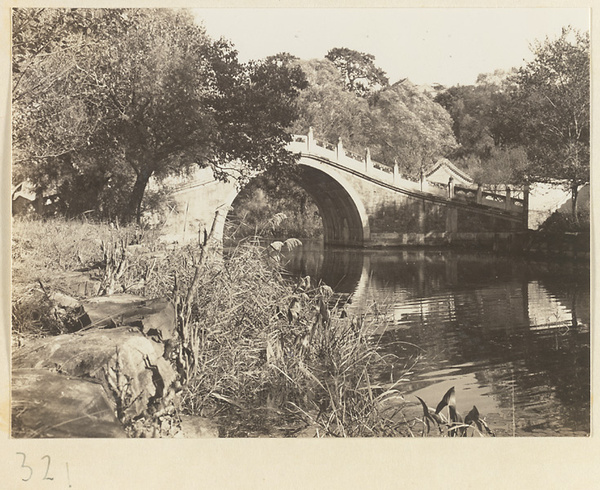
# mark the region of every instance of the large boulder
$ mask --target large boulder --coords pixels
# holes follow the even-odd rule
[[[125,430],[115,415],[114,407],[107,397],[103,387],[98,383],[54,373],[44,369],[14,369],[12,375],[12,437],[43,437],[64,438],[68,437],[89,438],[115,438],[126,437]]]
[[[13,356],[13,367],[17,369],[44,369],[70,376],[95,380],[101,383],[112,399],[121,422],[128,423],[134,418],[147,415],[176,403],[175,390],[176,373],[169,363],[156,351],[153,341],[147,338],[137,327],[120,327],[109,329],[95,328],[81,332],[39,339],[16,351]]]

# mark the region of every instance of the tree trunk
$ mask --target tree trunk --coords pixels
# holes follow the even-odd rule
[[[142,167],[138,174],[130,196],[128,208],[126,209],[124,214],[128,222],[132,221],[135,217],[136,224],[140,224],[141,214],[141,206],[146,187],[153,172],[151,169]]]
[[[571,186],[572,200],[572,209],[571,209],[573,221],[577,224],[578,222],[577,206],[578,190],[578,184],[574,182]]]

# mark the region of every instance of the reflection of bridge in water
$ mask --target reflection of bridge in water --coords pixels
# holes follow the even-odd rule
[[[447,185],[434,185],[425,181],[415,182],[401,178],[397,166],[391,168],[372,161],[368,150],[361,156],[344,150],[341,140],[336,146],[313,139],[312,131],[307,135],[296,135],[288,146],[289,150],[299,154],[297,179],[299,184],[311,195],[319,209],[323,222],[325,244],[331,245],[356,246],[372,245],[437,244],[463,240],[473,242],[484,241],[503,233],[507,235],[526,229],[527,203],[527,191],[504,187],[501,192],[473,185],[457,185],[450,179]],[[204,169],[180,185],[173,195],[177,208],[167,223],[168,234],[181,242],[195,239],[200,231],[211,226],[216,210],[222,209],[217,228],[221,237],[226,212],[233,203],[239,191],[234,177],[227,183],[214,180],[210,169]]]
[[[589,269],[566,263],[534,263],[502,257],[460,254],[447,251],[367,251],[338,249],[313,252],[307,250],[294,256],[289,268],[323,279],[342,293],[353,294],[353,302],[348,308],[358,314],[376,303],[380,314],[372,314],[374,336],[382,353],[399,356],[393,368],[382,374],[382,384],[404,377],[405,365],[412,365],[416,356],[423,355],[402,391],[414,393],[433,403],[452,385],[459,391],[461,411],[476,405],[482,414],[489,415],[488,423],[501,434],[580,435],[589,431],[590,385],[590,302]]]
[[[305,275],[316,274],[341,293],[353,293],[353,308],[363,311],[374,303],[388,306],[386,328],[397,328],[434,323],[458,322],[465,327],[485,325],[488,329],[499,329],[514,326],[525,326],[533,330],[539,330],[577,326],[577,314],[583,315],[581,321],[589,324],[589,295],[571,292],[563,286],[556,289],[556,280],[548,282],[543,272],[521,262],[487,256],[461,255],[446,252],[419,250],[398,250],[391,252],[376,251],[368,252],[324,248],[316,252],[307,246],[307,254],[300,251],[292,258],[291,269]]]

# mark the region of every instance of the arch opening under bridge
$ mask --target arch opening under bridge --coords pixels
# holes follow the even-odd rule
[[[369,219],[363,202],[351,185],[341,176],[321,162],[307,156],[302,156],[298,162],[299,170],[295,173],[293,181],[305,190],[317,207],[322,220],[324,243],[328,245],[353,246],[362,246],[365,240],[369,240]],[[231,191],[224,205],[225,209],[235,208],[236,200],[242,189],[236,189]],[[219,229],[215,231],[216,235],[222,236],[224,224],[224,220],[219,225]]]

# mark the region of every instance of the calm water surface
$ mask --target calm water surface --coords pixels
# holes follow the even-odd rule
[[[353,293],[352,309],[357,313],[372,311],[376,303],[377,321],[374,336],[383,353],[394,353],[399,361],[381,375],[380,383],[396,381],[414,364],[401,387],[407,400],[418,410],[416,394],[435,407],[447,389],[455,385],[458,410],[464,415],[475,405],[498,436],[581,436],[590,434],[590,302],[589,267],[585,264],[529,261],[522,259],[430,250],[389,250],[371,251],[323,248],[320,244],[305,243],[289,257],[288,269],[293,273],[320,278],[341,295]]]

